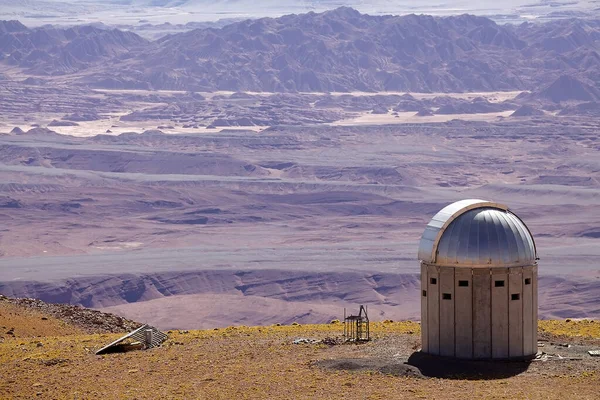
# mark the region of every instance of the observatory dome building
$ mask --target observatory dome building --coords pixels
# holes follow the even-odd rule
[[[422,351],[429,354],[468,359],[504,359],[533,357],[537,352],[537,257],[535,243],[529,230],[519,217],[513,213],[504,205],[482,200],[471,199],[456,202],[445,207],[434,216],[427,226],[421,238],[418,256],[421,263],[421,297]]]

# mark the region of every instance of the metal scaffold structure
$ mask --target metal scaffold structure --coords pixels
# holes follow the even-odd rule
[[[346,316],[346,309],[344,309],[344,337],[347,342],[353,342],[370,341],[370,331],[369,320],[366,308],[361,304],[358,315],[350,315]]]

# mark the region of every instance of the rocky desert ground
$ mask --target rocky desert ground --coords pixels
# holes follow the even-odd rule
[[[467,394],[481,399],[516,398],[539,399],[596,399],[600,358],[590,356],[587,351],[599,346],[600,325],[597,321],[583,320],[539,321],[540,356],[533,361],[495,362],[433,359],[420,353],[420,324],[408,321],[402,322],[384,321],[371,324],[371,342],[360,344],[342,342],[343,328],[339,321],[318,325],[291,324],[254,327],[240,326],[202,330],[172,330],[167,332],[169,337],[161,347],[142,351],[119,352],[98,356],[93,353],[122,334],[109,332],[132,322],[117,319],[113,316],[71,306],[46,304],[39,301],[8,299],[0,296],[0,390],[4,398],[24,399],[37,398],[195,398],[256,398],[285,399],[292,397],[312,399],[379,398],[463,399]],[[99,326],[96,321],[112,321],[117,323]]]
[[[470,15],[448,17],[365,15],[347,7],[331,11],[236,22],[223,27],[193,28],[156,39],[142,37],[131,31],[89,25],[28,27],[17,21],[0,22],[0,288],[1,294],[94,307],[166,329],[226,327],[233,324],[322,323],[341,316],[344,308],[367,303],[373,320],[419,318],[417,242],[428,220],[447,203],[464,198],[489,199],[508,204],[534,232],[540,258],[540,317],[600,317],[600,272],[597,262],[600,252],[600,143],[598,137],[600,93],[598,86],[600,24],[591,16],[512,25]]]

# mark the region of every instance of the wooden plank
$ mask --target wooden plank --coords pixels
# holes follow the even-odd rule
[[[538,336],[537,337],[538,331],[538,269],[537,265],[532,267],[532,278],[533,276],[532,282],[533,286],[532,291],[532,299],[533,317],[532,342],[535,354],[538,350],[537,344]]]
[[[428,315],[427,311],[428,307],[428,279],[427,268],[426,264],[422,263],[421,266],[421,342],[421,348],[423,352],[428,353],[429,349],[428,344],[428,325],[427,321]]]
[[[439,276],[440,278],[439,284],[440,294],[439,302],[440,306],[440,355],[444,356],[455,357],[455,322],[454,277],[454,268],[448,267],[441,267]]]
[[[490,287],[491,277],[490,272],[487,268],[483,269],[478,269],[474,268],[472,277],[473,285],[473,353],[475,359],[486,359],[491,357],[491,292]]]
[[[535,354],[533,338],[534,337],[533,310],[533,276],[532,267],[525,267],[523,270],[523,352],[525,356],[531,355]],[[529,283],[525,284],[527,279]]]
[[[504,358],[508,358],[509,354],[509,335],[508,304],[509,300],[508,283],[508,268],[493,268],[491,278],[491,302],[492,358],[498,359]],[[501,281],[503,286],[499,286]]]
[[[434,266],[428,265],[427,269],[428,277],[428,297],[428,308],[427,312],[428,316],[428,344],[429,354],[439,355],[440,349],[439,334],[440,336],[439,323],[439,298],[440,294],[439,289],[439,278],[438,267]]]
[[[473,295],[472,268],[455,268],[455,286],[454,290],[455,302],[455,356],[459,358],[465,358],[469,359],[473,357],[473,312],[472,308],[473,302]],[[466,286],[461,286],[459,282],[466,282]]]
[[[524,301],[523,296],[523,268],[514,267],[509,269],[508,289],[510,298],[509,301],[509,357],[522,357],[524,348],[523,337],[523,305]]]

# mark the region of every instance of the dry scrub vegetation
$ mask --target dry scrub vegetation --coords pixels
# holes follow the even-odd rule
[[[353,372],[322,369],[314,365],[315,361],[330,359],[377,357],[387,358],[406,357],[419,347],[419,324],[412,322],[385,322],[372,324],[373,342],[361,345],[292,344],[293,340],[300,337],[320,339],[342,335],[342,324],[253,327],[232,327],[224,329],[170,332],[170,338],[161,348],[95,357],[94,350],[117,338],[118,334],[82,334],[75,329],[66,330],[60,321],[50,318],[43,320],[36,313],[25,313],[20,317],[14,316],[15,308],[0,307],[0,326],[15,324],[16,335],[6,335],[3,328],[0,344],[0,398],[80,399],[84,398],[135,399],[155,398],[168,399],[318,398],[325,399],[349,398],[364,399],[405,398],[439,399],[466,398],[531,399],[566,398],[597,399],[600,382],[599,362],[595,359],[579,365],[574,362],[535,362],[523,373],[507,379],[477,380],[396,377],[371,371]],[[542,321],[540,328],[544,335],[577,335],[600,347],[600,322],[568,322]]]
[[[545,320],[539,321],[538,327],[541,332],[564,337],[577,338],[585,340],[600,338],[600,322],[585,319],[579,320],[574,320],[568,319],[566,320]]]

